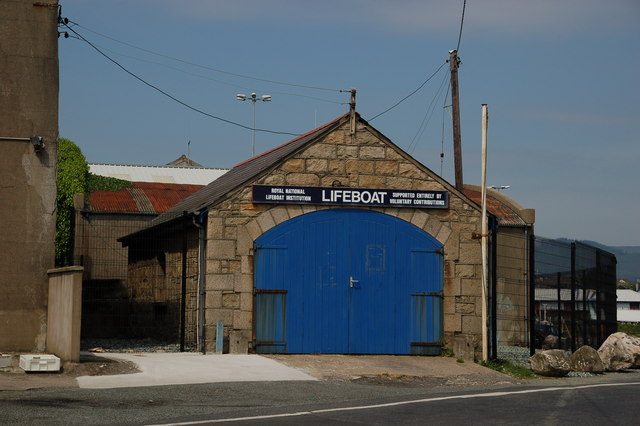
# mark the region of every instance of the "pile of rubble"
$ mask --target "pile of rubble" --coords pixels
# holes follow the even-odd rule
[[[640,337],[632,336],[619,332],[609,336],[598,350],[588,346],[583,346],[573,353],[558,349],[545,350],[537,353],[530,358],[531,370],[538,375],[554,377],[563,377],[571,372],[601,374],[605,372],[614,372],[634,368],[640,368]]]

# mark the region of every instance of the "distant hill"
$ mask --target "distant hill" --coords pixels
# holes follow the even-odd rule
[[[631,282],[635,282],[638,279],[640,279],[640,246],[608,246],[594,241],[584,240],[580,240],[580,242],[605,250],[615,255],[617,260],[617,278],[624,278]],[[556,239],[565,242],[572,242],[573,240],[562,238]]]

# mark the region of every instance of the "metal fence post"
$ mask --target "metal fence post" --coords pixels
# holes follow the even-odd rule
[[[529,252],[530,253],[529,260],[530,264],[529,267],[529,319],[530,331],[529,329],[530,337],[530,354],[532,357],[535,353],[535,274],[535,236],[532,232],[529,239],[529,243],[530,247]]]
[[[596,333],[596,343],[598,347],[604,342],[604,333],[601,315],[601,307],[602,309],[601,299],[603,291],[602,290],[602,283],[601,258],[601,253],[600,249],[596,249],[596,280],[595,284],[596,292],[596,322],[597,326]]]
[[[576,347],[576,311],[575,307],[576,303],[575,295],[576,275],[576,243],[572,241],[571,246],[571,351],[575,353]]]
[[[490,223],[491,227],[491,244],[490,267],[491,293],[491,352],[490,359],[497,359],[498,356],[497,352],[497,238],[498,226],[495,219],[492,218]]]

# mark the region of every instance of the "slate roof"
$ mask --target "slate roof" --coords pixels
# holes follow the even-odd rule
[[[166,164],[169,166],[180,166],[199,167],[203,167],[202,165],[196,162],[189,158],[184,154],[183,153],[180,157],[175,160],[168,163]]]
[[[172,225],[184,218],[184,214],[198,214],[227,197],[229,193],[256,179],[260,175],[272,168],[276,167],[285,159],[348,122],[350,118],[350,113],[346,113],[338,118],[275,148],[238,164],[226,173],[197,192],[182,201],[158,217],[149,222],[146,228],[126,237],[128,239],[142,233],[146,233],[159,226]],[[434,174],[433,177],[461,197],[467,198],[465,194]],[[368,123],[356,112],[356,120],[368,126]],[[378,132],[373,127],[369,129]],[[474,206],[474,202],[469,201]]]
[[[84,210],[95,213],[127,213],[150,214],[160,214],[165,212],[173,206],[204,187],[201,185],[160,183],[151,182],[134,182],[133,186],[119,191],[95,191],[87,196],[88,207]]]
[[[241,186],[275,165],[288,156],[323,134],[327,133],[340,126],[349,117],[348,113],[318,128],[300,136],[278,147],[240,163],[223,175],[169,210],[162,215],[150,222],[149,227],[153,227],[182,217],[183,212],[196,213],[217,202],[223,198],[231,191]]]

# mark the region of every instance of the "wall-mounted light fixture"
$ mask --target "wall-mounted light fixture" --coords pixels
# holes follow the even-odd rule
[[[35,136],[27,138],[13,137],[4,137],[0,136],[0,141],[17,142],[29,142],[33,145],[35,152],[40,152],[45,147],[44,138],[40,136]]]

